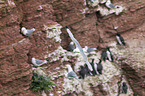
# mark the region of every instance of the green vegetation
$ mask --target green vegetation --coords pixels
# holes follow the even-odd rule
[[[50,81],[50,77],[42,75],[39,75],[38,72],[35,72],[33,71],[32,83],[30,85],[30,89],[31,89],[35,92],[43,90],[50,90],[53,85],[56,85],[54,83]]]

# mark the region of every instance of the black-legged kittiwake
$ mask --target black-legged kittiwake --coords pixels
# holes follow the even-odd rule
[[[69,47],[68,45],[69,51],[73,51],[75,49],[74,42],[70,42]]]
[[[78,79],[78,78],[77,74],[73,71],[72,67],[68,64],[66,66],[68,69],[67,77],[70,78],[74,78]]]
[[[97,50],[97,48],[88,48],[88,46],[84,46],[86,47],[82,49],[89,53],[93,51]]]
[[[40,60],[33,57],[32,59],[32,63],[36,66],[40,66],[48,62],[47,60]]]
[[[118,7],[112,4],[110,0],[107,0],[106,4],[105,2],[106,7],[111,9],[114,8],[118,8]]]
[[[25,29],[27,28],[23,27],[22,26],[21,31],[22,34],[27,36],[32,34],[35,30],[35,28],[29,29]]]

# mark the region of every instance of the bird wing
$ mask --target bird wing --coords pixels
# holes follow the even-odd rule
[[[109,4],[110,8],[115,8],[115,6],[111,3]]]
[[[48,61],[44,60],[35,59],[37,65],[41,65],[45,63],[48,63],[46,62]]]
[[[73,71],[72,71],[68,73],[67,77],[73,77],[77,78],[77,76],[75,72]]]
[[[27,29],[27,31],[26,35],[31,35],[34,31],[31,29]]]

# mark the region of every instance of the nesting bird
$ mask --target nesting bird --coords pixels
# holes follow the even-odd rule
[[[88,48],[88,46],[84,46],[86,47],[82,49],[87,50],[85,51],[89,53],[96,50],[98,49],[96,48]]]
[[[94,75],[93,76],[97,75],[97,73],[95,69],[96,68],[97,68],[96,64],[94,64],[94,60],[93,58],[91,63],[90,63],[93,69],[94,70],[90,72]]]
[[[126,83],[124,81],[122,84],[122,93],[123,93],[127,94],[127,90],[128,88]]]
[[[99,59],[99,63],[97,64],[97,68],[96,72],[99,72],[97,73],[102,74],[103,67],[101,63],[102,61],[103,60]]]
[[[80,66],[80,69],[79,74],[83,80],[89,73],[89,70],[85,67],[84,66]]]
[[[70,43],[68,47],[70,51],[73,51],[75,49],[74,42],[70,42]]]
[[[113,5],[110,0],[107,0],[106,4],[105,2],[106,7],[110,9],[115,8],[117,8],[117,6]]]
[[[73,70],[71,66],[70,65],[66,65],[66,66],[68,69],[67,77],[70,78],[74,78],[78,79],[78,77],[74,71]]]
[[[33,57],[32,59],[32,63],[36,66],[40,66],[48,62],[47,60],[40,60]]]
[[[107,47],[107,52],[106,50],[108,60],[113,62],[114,59],[109,47]]]
[[[101,54],[101,59],[104,61],[108,60],[107,59],[107,55],[106,50],[103,50]]]
[[[24,35],[28,36],[32,34],[35,30],[35,28],[29,29],[27,29],[24,27],[21,28],[21,33]]]
[[[116,34],[117,42],[119,45],[124,45],[125,46],[126,45],[122,36],[118,33]]]
[[[85,68],[86,68],[89,75],[93,75],[91,70],[89,69],[87,64],[85,64]],[[91,65],[91,67],[92,67],[92,66]]]

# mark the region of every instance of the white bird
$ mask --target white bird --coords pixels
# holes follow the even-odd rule
[[[67,64],[66,66],[68,69],[67,77],[70,78],[74,78],[78,79],[78,77],[71,67],[71,66]]]
[[[97,50],[97,48],[88,48],[88,46],[84,46],[86,47],[82,49],[86,50],[85,51],[89,53],[93,51]]]
[[[47,60],[43,60],[35,59],[33,56],[32,61],[32,63],[36,66],[40,66],[48,62]]]
[[[75,44],[76,46],[79,50],[85,61],[88,66],[89,70],[93,71],[93,69],[90,63],[89,62],[87,57],[84,53],[82,48],[77,40],[76,40],[71,32],[67,26],[66,27],[67,32],[72,40]]]
[[[68,47],[70,51],[73,51],[75,49],[74,42],[70,42],[70,43]]]
[[[109,9],[113,8],[117,8],[117,6],[113,5],[110,0],[107,0],[106,4],[105,2],[106,7],[111,8]]]
[[[23,27],[22,26],[21,31],[22,34],[27,36],[32,34],[35,30],[35,28],[29,29],[25,29],[27,28]]]

